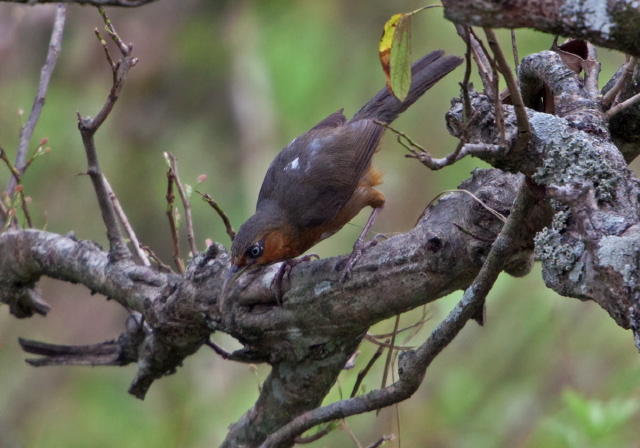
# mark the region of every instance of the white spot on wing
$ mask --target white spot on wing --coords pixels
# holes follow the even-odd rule
[[[315,138],[310,142],[309,146],[309,150],[311,154],[311,158],[312,157],[316,156],[317,152],[323,147],[322,140],[319,138]]]
[[[299,157],[296,157],[295,159],[288,164],[286,166],[284,169],[285,171],[290,170],[297,170],[299,167]]]

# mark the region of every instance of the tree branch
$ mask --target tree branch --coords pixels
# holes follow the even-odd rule
[[[0,1],[10,3],[10,2],[17,3],[21,3],[30,5],[37,4],[47,4],[51,3],[66,4],[75,4],[84,5],[105,6],[130,7],[139,7],[157,0],[0,0]]]
[[[431,363],[458,334],[469,320],[475,316],[507,262],[518,249],[512,242],[518,238],[523,222],[537,205],[537,198],[531,194],[529,183],[523,179],[518,195],[511,211],[511,215],[492,247],[483,266],[472,284],[465,292],[462,299],[443,321],[439,324],[428,339],[416,350],[405,351],[400,354],[398,371],[400,379],[393,384],[358,397],[349,398],[308,412],[297,417],[281,429],[270,435],[259,448],[278,448],[291,446],[290,441],[307,430],[319,424],[378,409],[401,402],[413,395],[423,381],[427,369]]]
[[[66,6],[58,4],[56,8],[56,13],[47,55],[45,63],[41,70],[40,81],[31,111],[26,124],[22,128],[20,132],[19,144],[14,165],[16,172],[11,177],[5,191],[11,200],[14,196],[14,190],[25,170],[27,165],[27,154],[29,150],[29,145],[44,105],[49,83],[61,49],[61,45],[66,15]]]
[[[131,56],[132,46],[123,44],[101,6],[99,10],[103,18],[109,35],[118,46],[123,58],[114,63],[105,42],[96,28],[95,32],[104,49],[113,74],[113,83],[109,95],[102,108],[94,118],[87,117],[83,118],[78,112],[78,125],[85,149],[88,166],[87,173],[91,178],[105,225],[110,246],[110,252],[115,259],[125,259],[131,257],[118,223],[118,219],[102,172],[100,167],[94,138],[95,134],[109,115],[119,97],[120,92],[122,88],[128,72],[137,62],[137,58]]]
[[[639,328],[640,266],[636,261],[640,244],[638,199],[640,192],[637,180],[626,164],[621,154],[608,137],[607,123],[598,103],[588,92],[577,74],[566,67],[555,52],[543,52],[525,58],[519,68],[520,82],[526,104],[545,83],[554,94],[556,116],[527,110],[532,129],[532,140],[526,156],[516,156],[508,150],[488,157],[481,153],[476,154],[493,165],[530,174],[536,183],[545,187],[556,213],[553,223],[536,237],[536,254],[543,264],[543,275],[547,285],[562,295],[596,301],[624,328],[632,328],[640,348]],[[472,99],[473,109],[481,115],[477,122],[487,124],[492,116],[487,98],[477,94]],[[491,144],[498,140],[494,130],[477,125],[471,131],[473,143]],[[448,114],[450,130],[458,132],[463,122],[462,105],[456,104]],[[514,112],[510,106],[505,106],[505,120],[511,145],[516,139]]]
[[[585,40],[599,46],[618,50],[624,53],[640,56],[640,43],[637,32],[637,25],[640,21],[640,10],[630,2],[604,2],[562,1],[534,2],[527,0],[514,0],[507,2],[470,2],[466,0],[443,0],[445,17],[455,23],[472,26],[495,28],[529,28],[555,35],[567,36]]]

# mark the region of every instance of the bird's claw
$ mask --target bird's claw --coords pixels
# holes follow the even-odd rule
[[[321,258],[316,254],[310,254],[297,258],[283,261],[280,267],[274,277],[271,283],[271,287],[274,288],[277,306],[282,306],[283,291],[283,287],[282,283],[285,277],[290,281],[290,275],[292,268],[301,263],[310,261],[314,258],[317,259]]]
[[[351,275],[353,269],[365,250],[378,244],[379,240],[385,240],[388,238],[383,234],[376,234],[369,242],[365,242],[359,238],[354,245],[352,253],[350,255],[344,262],[340,262],[339,264],[345,263],[345,266],[340,277],[340,283],[344,283]],[[339,266],[336,267],[339,269]]]

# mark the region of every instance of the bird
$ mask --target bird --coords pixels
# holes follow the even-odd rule
[[[382,182],[382,174],[372,164],[372,158],[379,148],[379,144],[386,127],[382,125],[391,123],[437,82],[461,64],[463,60],[455,55],[445,55],[443,50],[435,50],[413,64],[411,86],[403,102],[391,94],[385,86],[348,121],[341,109],[331,114],[305,133],[297,137],[276,156],[268,168],[259,193],[255,212],[239,229],[232,243],[230,268],[221,290],[220,308],[222,306],[228,285],[248,268],[294,259],[338,231],[367,206],[373,209],[361,235],[356,242],[346,270],[348,274],[362,251],[364,239],[376,217],[385,204],[385,196],[375,187]]]

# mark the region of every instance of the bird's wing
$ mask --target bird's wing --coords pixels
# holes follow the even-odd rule
[[[377,148],[384,129],[371,120],[360,120],[346,124],[342,111],[338,111],[322,121],[308,132],[297,138],[274,159],[265,177],[258,201],[258,209],[264,200],[275,200],[288,215],[295,226],[314,226],[321,225],[334,218],[354,192],[360,180],[369,168],[371,159]]]

